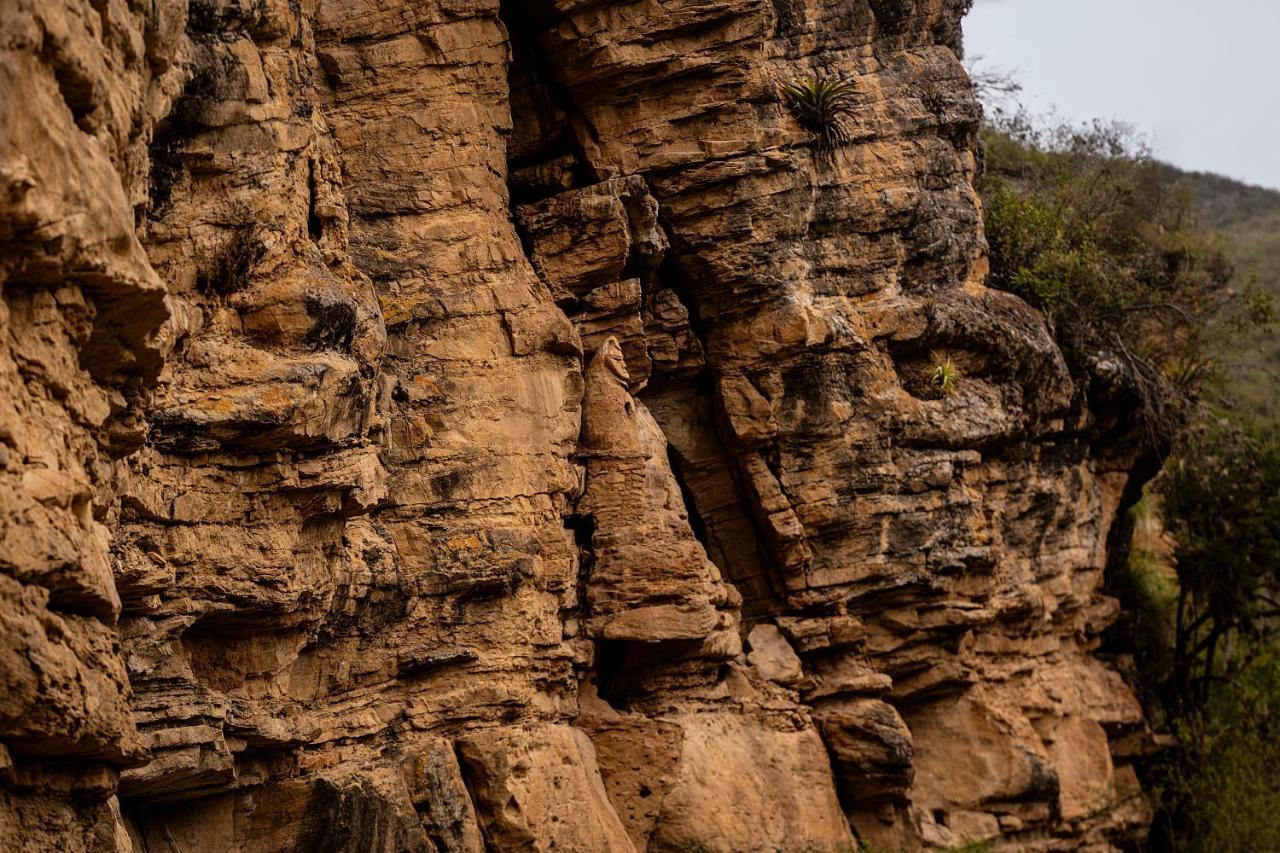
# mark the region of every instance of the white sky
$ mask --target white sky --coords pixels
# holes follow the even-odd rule
[[[1024,89],[1020,97],[1034,113],[1054,108],[1064,120],[1118,119],[1134,125],[1149,138],[1158,157],[1186,169],[1214,172],[1280,190],[1280,0],[978,0],[965,22],[966,58],[983,57],[981,67],[1013,73]]]

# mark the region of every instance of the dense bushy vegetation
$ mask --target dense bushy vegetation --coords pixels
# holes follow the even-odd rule
[[[1171,701],[1207,702],[1213,683],[1232,679],[1238,670],[1270,645],[1280,621],[1280,501],[1280,444],[1273,429],[1256,428],[1250,431],[1219,423],[1204,425],[1186,441],[1183,449],[1166,467],[1161,489],[1166,527],[1174,537],[1179,589],[1175,627]]]
[[[985,130],[986,171],[981,183],[991,261],[991,285],[1017,293],[1044,312],[1077,371],[1087,374],[1108,361],[1117,364],[1140,399],[1144,423],[1154,446],[1166,452],[1188,416],[1187,404],[1195,398],[1214,365],[1215,343],[1267,318],[1268,302],[1254,286],[1239,287],[1221,241],[1197,229],[1192,213],[1192,197],[1185,187],[1170,183],[1130,129],[1122,125],[1098,123],[1082,126],[1044,126],[1019,113],[998,114]]]
[[[1154,850],[1202,851],[1206,853],[1246,853],[1280,850],[1280,733],[1276,726],[1280,715],[1280,658],[1273,647],[1238,668],[1228,688],[1212,691],[1206,704],[1198,712],[1179,716],[1171,726],[1176,739],[1174,748],[1163,756],[1151,773],[1165,804],[1154,827],[1150,847]]]
[[[1200,224],[1223,238],[1227,255],[1237,271],[1237,277],[1275,297],[1280,297],[1280,191],[1247,185],[1211,174],[1181,172],[1159,163],[1167,181],[1187,188],[1192,195],[1193,209]],[[1253,328],[1222,342],[1221,357],[1224,367],[1221,390],[1237,410],[1271,422],[1280,418],[1280,335],[1269,329]]]
[[[1126,565],[1113,570],[1112,587],[1127,604],[1122,643],[1135,654],[1140,688],[1153,723],[1172,744],[1145,767],[1148,785],[1161,800],[1152,849],[1221,851],[1280,850],[1280,477],[1280,428],[1276,419],[1280,348],[1270,327],[1274,317],[1269,294],[1280,291],[1280,235],[1265,223],[1280,225],[1280,194],[1204,175],[1190,175],[1153,161],[1133,133],[1121,125],[1097,123],[1080,127],[1037,123],[1018,111],[995,111],[984,132],[986,172],[981,182],[994,285],[1018,294],[1045,312],[1073,368],[1084,382],[1116,364],[1139,397],[1147,438],[1163,469],[1134,513],[1136,534]]]
[[[1154,720],[1175,735],[1174,747],[1153,766],[1151,775],[1165,803],[1153,836],[1158,848],[1200,851],[1280,850],[1280,633],[1280,437],[1275,424],[1205,413],[1167,464],[1156,486],[1163,522],[1174,541],[1173,559],[1177,581],[1171,604],[1163,607],[1164,632],[1136,635],[1147,647],[1142,673],[1156,701],[1148,703]]]

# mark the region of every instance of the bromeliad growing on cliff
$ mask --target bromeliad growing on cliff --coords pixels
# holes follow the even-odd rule
[[[934,356],[934,367],[931,377],[931,382],[943,395],[950,396],[955,393],[958,383],[958,371],[952,359]]]
[[[852,137],[846,125],[857,90],[852,81],[834,77],[817,76],[783,84],[782,89],[788,105],[798,122],[806,129],[816,134],[819,151],[830,152],[835,148],[849,143]]]

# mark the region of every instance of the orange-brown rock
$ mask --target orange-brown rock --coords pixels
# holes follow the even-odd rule
[[[579,452],[585,467],[585,489],[575,508],[589,527],[586,598],[582,603],[587,636],[595,639],[647,642],[694,640],[721,647],[719,655],[730,659],[741,651],[735,616],[742,598],[723,581],[690,528],[679,486],[667,462],[665,437],[647,409],[627,392],[629,377],[617,338],[606,338],[585,371],[583,429]]]
[[[1042,317],[1014,296],[989,290],[975,178],[978,107],[959,58],[961,0],[0,0],[0,849],[21,851],[720,850],[936,849],[983,839],[1014,850],[1108,849],[1140,837],[1149,816],[1126,746],[1146,729],[1135,696],[1097,651],[1116,606],[1101,591],[1112,524],[1138,483],[1130,412],[1067,367]],[[787,111],[779,86],[809,75],[843,76],[855,89],[847,146],[825,153]],[[930,382],[937,358],[956,365],[954,394]]]

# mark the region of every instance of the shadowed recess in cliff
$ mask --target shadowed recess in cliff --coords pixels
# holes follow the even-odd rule
[[[598,180],[581,150],[576,134],[582,131],[582,117],[574,111],[569,95],[557,81],[554,68],[545,55],[538,38],[545,14],[544,4],[527,0],[501,0],[499,14],[509,40],[511,59],[508,71],[508,85],[513,126],[508,140],[507,157],[508,185],[513,205],[534,202],[563,191],[592,184]]]

